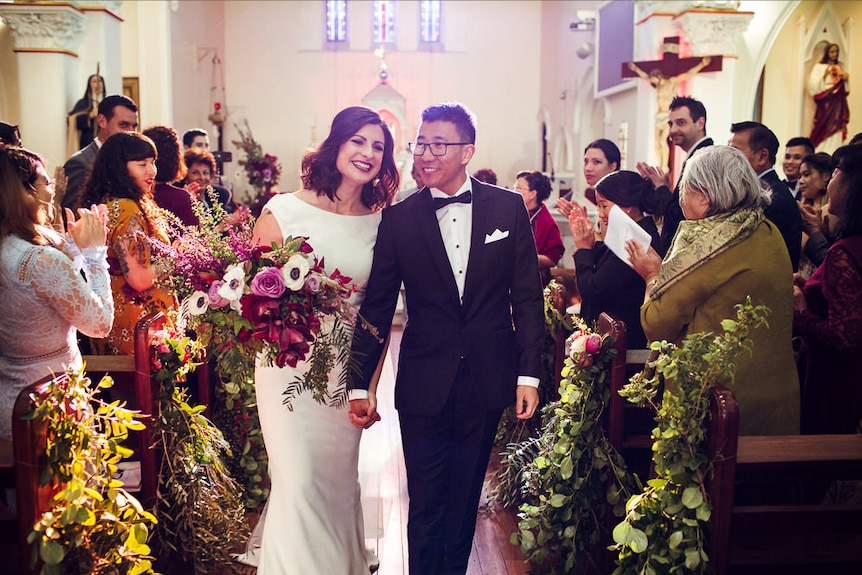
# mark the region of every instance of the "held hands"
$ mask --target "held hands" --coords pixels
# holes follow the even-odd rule
[[[523,420],[531,418],[534,414],[539,402],[538,392],[537,388],[526,385],[518,385],[516,389],[516,403],[515,407],[516,417]]]
[[[670,187],[670,175],[658,167],[651,166],[644,162],[638,162],[636,165],[637,170],[640,174],[643,177],[650,180],[653,184],[654,188],[658,188],[662,186]]]
[[[370,391],[367,399],[355,399],[350,401],[350,406],[349,417],[352,424],[359,429],[368,429],[375,423],[381,420],[381,416],[377,411],[377,406],[376,395]]]
[[[73,213],[69,208],[65,208],[67,224],[67,232],[73,239],[80,249],[103,246],[106,244],[108,215],[107,206],[103,204],[94,205],[90,209],[84,208],[78,208],[78,219],[76,220]]]

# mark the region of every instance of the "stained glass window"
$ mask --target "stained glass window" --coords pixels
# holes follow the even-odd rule
[[[441,0],[420,0],[420,42],[425,43],[437,43],[441,42],[440,33],[441,5]]]
[[[328,42],[347,42],[347,0],[326,0],[326,38]]]
[[[373,3],[373,35],[375,44],[393,44],[395,41],[395,2],[392,0],[375,0]]]

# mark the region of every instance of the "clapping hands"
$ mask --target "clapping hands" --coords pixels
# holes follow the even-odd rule
[[[66,230],[80,249],[102,246],[106,245],[108,214],[107,206],[103,204],[94,205],[89,208],[79,208],[77,221],[71,209],[66,208]]]

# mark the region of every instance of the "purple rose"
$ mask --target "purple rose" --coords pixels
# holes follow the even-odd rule
[[[267,267],[256,274],[251,283],[252,292],[256,295],[263,297],[269,297],[275,299],[279,298],[286,289],[280,268],[271,267]]]
[[[208,292],[209,304],[211,308],[220,308],[229,304],[229,301],[218,294],[218,290],[224,285],[224,282],[220,280],[216,280],[209,286]]]
[[[306,290],[312,293],[316,293],[319,291],[321,283],[320,277],[316,273],[311,273],[306,277],[304,286]]]

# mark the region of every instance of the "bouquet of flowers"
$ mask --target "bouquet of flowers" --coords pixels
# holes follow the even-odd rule
[[[172,245],[156,243],[157,261],[165,268],[164,281],[180,301],[180,325],[195,332],[205,345],[218,355],[235,347],[246,357],[262,356],[263,364],[296,367],[298,362],[308,360],[308,369],[286,389],[284,402],[290,409],[292,399],[301,391],[311,391],[318,402],[329,401],[338,405],[346,400],[347,371],[343,371],[343,382],[334,398],[328,389],[328,375],[337,360],[348,361],[350,341],[350,329],[357,317],[357,310],[348,300],[354,290],[351,279],[336,270],[329,275],[324,269],[324,261],[315,256],[305,237],[287,238],[281,246],[253,246],[251,239],[252,222],[247,217],[234,227],[222,226],[223,212],[216,210],[215,215],[208,215],[204,206],[194,206],[201,223],[199,227],[183,226],[174,220],[172,226],[180,228]]]
[[[574,365],[584,368],[591,366],[593,364],[595,355],[602,350],[603,342],[603,338],[598,334],[592,332],[583,325],[580,325],[572,334],[567,341],[567,357],[572,360]]]
[[[233,140],[232,143],[245,153],[245,158],[238,161],[239,165],[244,167],[249,184],[254,188],[254,196],[250,201],[253,214],[258,215],[263,206],[272,195],[272,188],[277,185],[282,168],[276,156],[264,153],[260,144],[254,138],[251,130],[246,119],[244,127],[234,124],[240,136],[240,140]]]
[[[233,455],[230,464],[233,477],[245,476],[245,504],[250,509],[260,508],[267,498],[267,457],[258,418],[254,381],[255,360],[259,355],[265,364],[294,367],[302,360],[308,361],[303,373],[287,384],[284,394],[287,408],[292,409],[292,400],[302,391],[311,391],[316,401],[339,405],[347,400],[347,380],[353,365],[349,357],[351,329],[358,312],[347,300],[353,291],[349,278],[337,272],[325,273],[323,260],[317,258],[305,238],[288,238],[281,247],[255,247],[252,241],[253,218],[245,211],[233,225],[225,225],[225,212],[217,203],[210,209],[193,199],[193,208],[199,220],[199,226],[186,226],[167,213],[174,240],[170,246],[153,240],[154,260],[164,269],[160,282],[181,300],[179,327],[191,331],[213,361],[219,381],[213,418],[230,442]],[[337,361],[346,366],[333,394],[328,388],[329,373]]]

